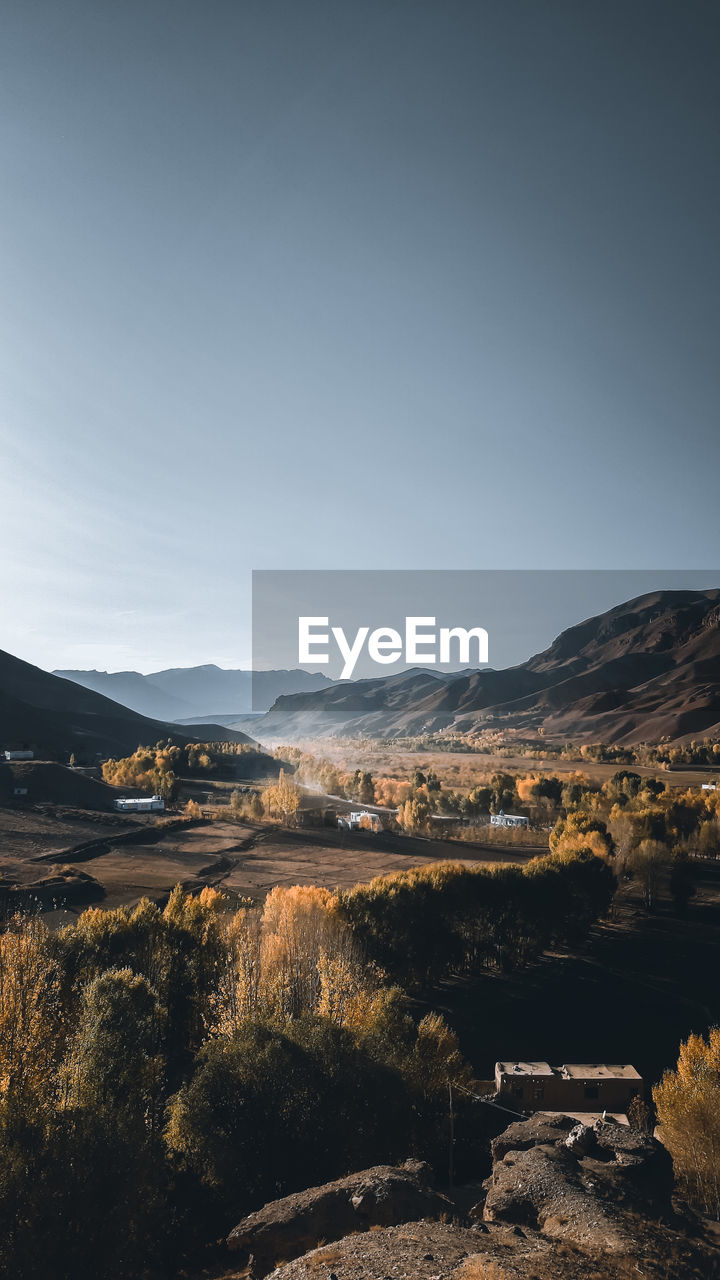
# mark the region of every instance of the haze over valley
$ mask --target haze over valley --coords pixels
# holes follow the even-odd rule
[[[469,734],[490,730],[560,741],[627,743],[682,739],[720,732],[720,590],[657,592],[623,603],[562,633],[547,650],[510,669],[439,673],[430,667],[367,680],[336,683],[305,671],[269,672],[222,671],[214,666],[155,673],[145,677],[136,673],[56,672],[146,714],[164,712],[166,720],[221,715],[223,723],[275,742],[332,736],[400,737],[443,732]],[[243,721],[242,712],[248,710],[253,688],[260,717]]]

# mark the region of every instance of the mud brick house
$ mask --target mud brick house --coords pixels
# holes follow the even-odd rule
[[[643,1079],[630,1064],[571,1064],[555,1067],[544,1061],[512,1061],[495,1063],[495,1082],[497,1093],[523,1111],[598,1112],[625,1113],[631,1100],[644,1094]]]

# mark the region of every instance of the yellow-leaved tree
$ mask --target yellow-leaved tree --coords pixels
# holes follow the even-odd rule
[[[312,886],[275,887],[268,896],[262,910],[249,908],[236,914],[225,928],[226,962],[213,1003],[215,1029],[222,1034],[232,1034],[245,1019],[259,1017],[282,1025],[286,1020],[321,1011],[341,1022],[340,1012],[361,984],[361,967],[351,929],[339,912],[337,898],[328,890]]]
[[[662,1141],[672,1155],[676,1175],[692,1202],[716,1219],[720,1218],[720,1027],[713,1027],[707,1037],[692,1035],[681,1045],[676,1071],[666,1071],[660,1083],[653,1089],[653,1097],[658,1113]]]
[[[54,1095],[58,1062],[62,1047],[61,993],[59,973],[52,952],[51,942],[47,929],[39,920],[17,918],[0,938],[0,1101],[12,1106],[19,1105],[25,1114],[43,1107]]]
[[[277,782],[266,788],[264,795],[264,807],[268,813],[278,815],[285,823],[294,818],[299,807],[301,793],[297,785],[287,780],[284,770],[281,769]]]

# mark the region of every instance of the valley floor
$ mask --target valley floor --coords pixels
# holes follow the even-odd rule
[[[545,851],[542,846],[520,850],[382,833],[340,831],[334,828],[288,830],[273,824],[199,820],[163,826],[144,820],[44,806],[43,810],[0,808],[0,871],[5,884],[15,885],[26,894],[39,893],[44,882],[64,867],[69,868],[64,906],[48,914],[59,924],[87,905],[115,906],[135,903],[145,895],[162,902],[177,882],[194,891],[211,884],[228,893],[232,906],[240,897],[262,899],[276,885],[313,884],[331,889],[348,888],[382,874],[446,859],[494,863],[520,861]]]

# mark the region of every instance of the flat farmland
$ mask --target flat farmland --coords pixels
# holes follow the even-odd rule
[[[90,811],[66,809],[58,812],[51,805],[41,809],[0,807],[0,875],[2,879],[24,884],[37,878],[39,873],[36,858],[56,858],[58,863],[64,862],[66,853],[80,843],[96,839],[110,839],[135,828],[133,820]]]
[[[516,862],[528,856],[509,849],[496,850],[447,842],[360,833],[345,833],[330,829],[318,831],[289,830],[273,826],[216,821],[172,830],[147,843],[110,844],[106,852],[82,862],[82,870],[103,885],[107,907],[138,900],[142,895],[161,900],[178,882],[195,891],[208,884],[228,892],[232,899],[244,897],[262,899],[276,885],[312,884],[331,889],[348,888],[381,874],[429,864],[447,858],[472,862]]]
[[[331,828],[289,830],[270,824],[199,820],[174,827],[147,823],[113,825],[113,819],[86,821],[73,818],[0,810],[0,868],[4,885],[38,890],[65,867],[68,880],[66,906],[71,912],[92,904],[110,907],[137,902],[143,895],[162,902],[178,882],[195,892],[208,885],[225,891],[233,902],[241,898],[262,899],[275,885],[313,884],[331,889],[351,887],[379,875],[448,859],[474,864],[524,861],[542,850],[496,847],[369,832],[346,832]],[[81,899],[73,903],[73,884]]]
[[[530,774],[564,776],[579,772],[600,783],[605,782],[621,769],[626,769],[645,777],[659,778],[669,788],[698,788],[706,780],[720,780],[720,771],[717,767],[691,766],[665,769],[657,765],[627,765],[595,761],[578,758],[536,759],[531,756],[513,752],[511,748],[493,753],[420,750],[395,745],[391,742],[370,740],[334,739],[301,740],[297,745],[317,758],[328,759],[339,768],[351,771],[358,769],[371,771],[374,777],[393,776],[403,779],[410,778],[416,769],[434,771],[445,788],[469,788],[497,772],[525,775]]]

